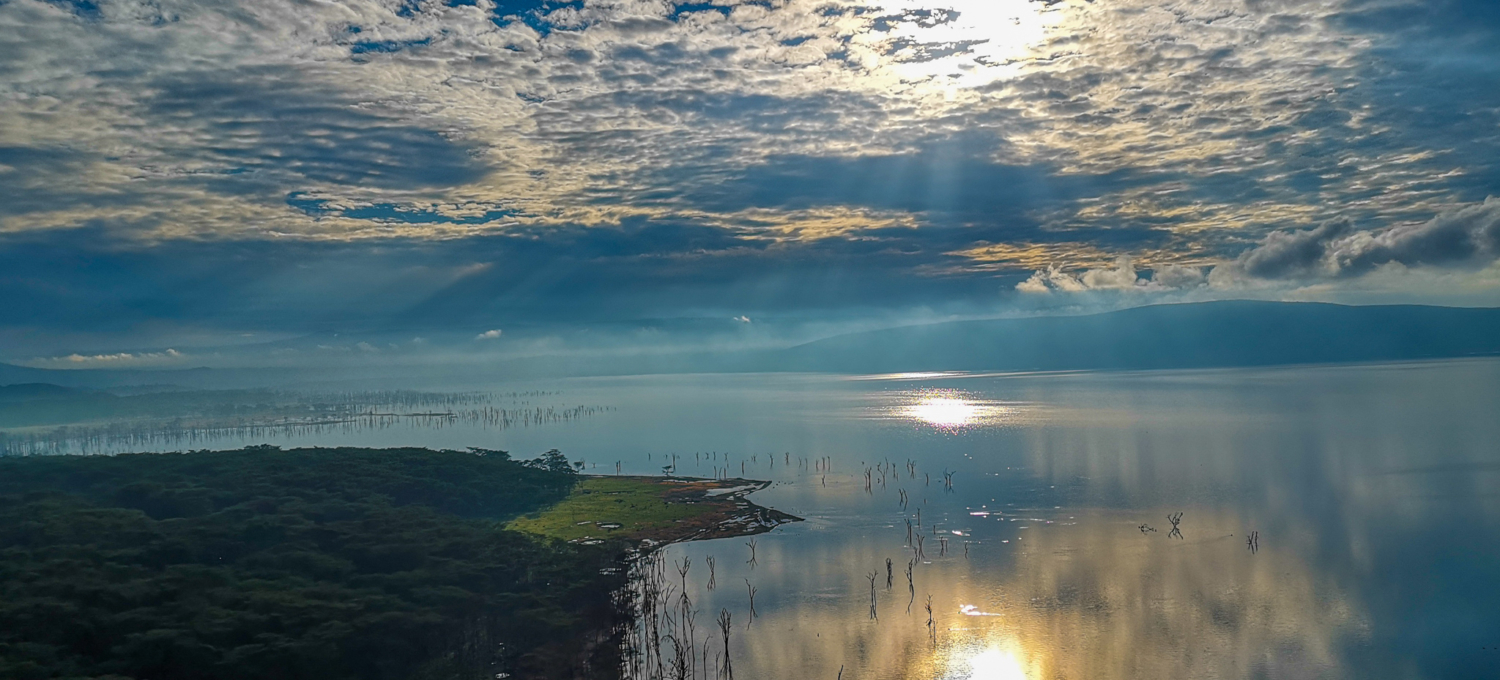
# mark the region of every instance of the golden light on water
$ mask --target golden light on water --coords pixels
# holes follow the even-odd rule
[[[1016,650],[1008,648],[989,647],[972,656],[967,659],[968,671],[968,680],[1026,680],[1027,676],[1023,662]]]

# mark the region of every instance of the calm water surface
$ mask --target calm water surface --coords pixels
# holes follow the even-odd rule
[[[687,581],[701,641],[722,608],[733,615],[732,654],[735,678],[943,678],[1500,678],[1500,361],[1479,360],[1397,365],[1068,375],[676,376],[558,381],[563,401],[614,406],[618,409],[572,425],[495,432],[474,428],[370,432],[284,442],[494,447],[525,457],[555,446],[597,472],[658,473],[675,458],[678,475],[713,476],[717,469],[777,483],[753,499],[807,519],[757,538],[754,563],[745,538],[672,545],[667,561],[691,560]],[[908,545],[907,520],[922,539],[922,556]],[[716,589],[707,590],[709,556],[714,556]],[[875,618],[870,617],[871,574],[875,574]],[[757,589],[752,623],[747,588]]]

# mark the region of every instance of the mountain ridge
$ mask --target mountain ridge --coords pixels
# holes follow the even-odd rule
[[[924,370],[1097,370],[1195,368],[1447,358],[1500,355],[1500,309],[1394,305],[1360,306],[1310,302],[1271,302],[1236,300],[1142,306],[1097,314],[958,321],[900,327],[833,336],[774,352],[772,360],[790,370],[877,372]]]

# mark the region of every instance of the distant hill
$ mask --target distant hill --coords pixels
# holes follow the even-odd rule
[[[0,386],[33,383],[42,383],[72,388],[100,389],[131,385],[211,386],[223,374],[232,372],[205,368],[168,369],[44,369],[0,363]],[[240,371],[246,374],[268,373],[263,369]]]
[[[755,362],[757,370],[852,372],[856,373],[944,370],[1119,370],[1251,366],[1286,364],[1380,361],[1500,355],[1500,309],[1417,306],[1350,306],[1330,304],[1247,301],[1214,302],[1149,306],[1093,315],[1037,317],[940,323],[842,335],[767,354]]]
[[[731,351],[630,352],[541,356],[434,365],[408,364],[243,368],[144,370],[47,370],[0,364],[0,383],[48,383],[70,388],[119,390],[122,386],[169,385],[189,389],[260,388],[382,376],[389,381],[405,377],[428,383],[447,377],[469,381],[482,374],[499,381],[570,376],[734,372],[801,372],[872,373],[955,370],[1006,371],[1171,369],[1408,360],[1500,355],[1500,309],[1417,306],[1370,306],[1252,301],[1223,301],[1149,306],[1091,315],[1033,317],[938,323],[840,335],[784,349]]]
[[[23,384],[0,385],[0,403],[31,401],[50,401],[71,399],[81,395],[94,394],[85,391],[46,383],[21,383]]]
[[[0,363],[0,385],[9,385],[31,383],[46,383],[55,384],[62,381],[49,379],[62,372],[50,370],[29,368],[10,364]]]

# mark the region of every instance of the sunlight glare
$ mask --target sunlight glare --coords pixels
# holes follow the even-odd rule
[[[1027,676],[1020,660],[1014,652],[991,648],[971,657],[968,661],[970,668],[969,680],[1026,680]]]
[[[910,408],[910,414],[916,418],[938,427],[961,427],[971,424],[979,415],[979,406],[972,402],[961,398],[941,397],[926,397]]]
[[[983,85],[1015,69],[1013,62],[1026,54],[1029,48],[1043,41],[1051,24],[1057,20],[1060,13],[1048,10],[1046,5],[1028,0],[953,0],[937,3],[925,0],[894,3],[898,13],[949,10],[957,15],[946,21],[904,21],[890,34],[898,40],[934,47],[964,47],[953,55],[926,59],[914,58],[913,54],[903,54],[899,70],[909,78],[947,77],[953,87],[970,87]]]

